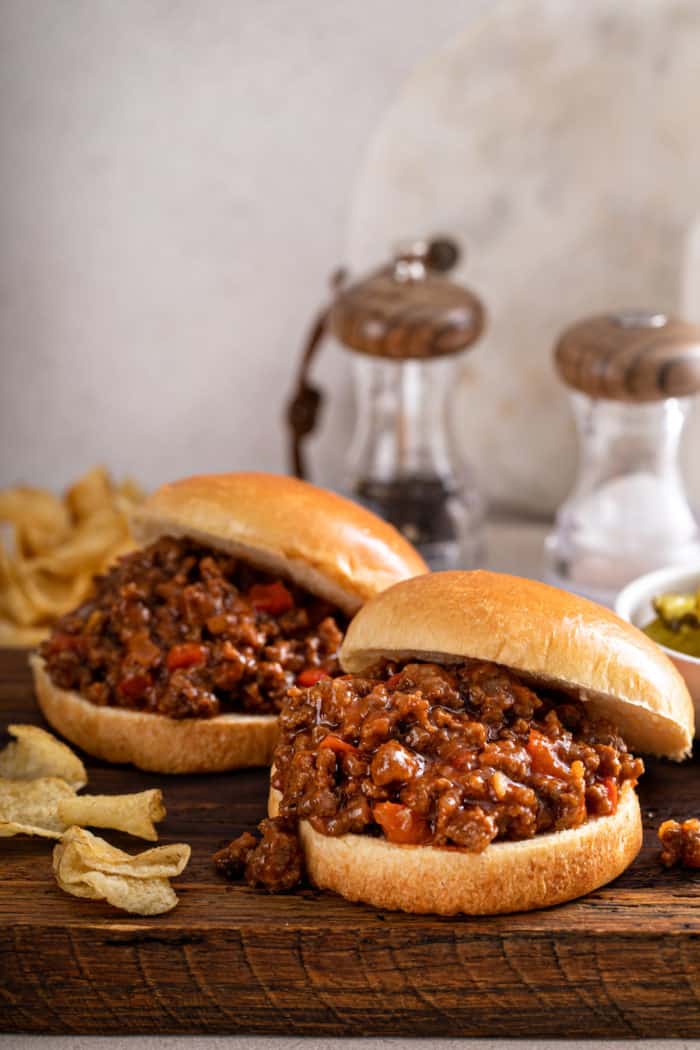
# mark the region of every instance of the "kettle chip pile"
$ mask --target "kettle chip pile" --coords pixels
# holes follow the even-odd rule
[[[18,835],[33,835],[57,840],[53,856],[53,871],[59,887],[74,896],[105,900],[117,908],[139,915],[157,915],[171,910],[179,901],[168,879],[181,874],[190,859],[190,846],[183,843],[162,845],[133,856],[116,848],[80,825],[113,829],[152,841],[159,839],[155,824],[166,817],[161,790],[156,789],[125,795],[79,795],[78,791],[87,784],[87,773],[79,757],[66,745],[38,726],[10,725],[7,730],[13,738],[0,754],[0,838]]]
[[[94,467],[59,497],[43,489],[21,486],[0,491],[0,646],[33,646],[42,640],[57,619],[85,600],[91,589],[94,575],[102,572],[118,557],[132,550],[135,545],[130,535],[128,515],[144,498],[140,488],[130,479],[116,485],[103,467]]]

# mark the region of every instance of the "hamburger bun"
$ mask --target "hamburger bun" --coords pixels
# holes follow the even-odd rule
[[[491,843],[482,854],[434,847],[398,845],[379,838],[355,834],[332,837],[320,834],[305,820],[298,826],[308,876],[315,886],[338,893],[349,900],[365,902],[379,908],[417,913],[482,915],[531,910],[551,906],[591,892],[621,874],[637,856],[642,843],[642,821],[635,789],[624,785],[615,815],[593,819],[580,827],[520,840]],[[271,787],[268,808],[269,816],[276,816],[281,794]]]
[[[277,738],[277,717],[273,715],[226,714],[211,718],[172,719],[163,715],[117,707],[96,706],[76,692],[58,688],[51,681],[42,658],[35,653],[29,657],[38,703],[48,723],[70,742],[94,757],[113,763],[129,763],[143,770],[162,773],[190,773],[217,772],[269,763]]]
[[[353,615],[365,601],[402,579],[429,571],[421,556],[396,529],[360,505],[334,493],[295,478],[265,473],[235,473],[196,476],[162,486],[131,515],[132,532],[143,546],[165,535],[188,538],[238,557],[266,571],[282,575]]]
[[[341,651],[341,664],[346,672],[370,676],[381,660],[453,663],[470,658],[504,665],[534,686],[554,687],[574,696],[617,725],[630,747],[680,760],[689,752],[693,737],[693,706],[680,674],[647,636],[597,605],[566,592],[529,580],[484,571],[436,573],[397,584],[365,605],[349,626]],[[423,845],[401,845],[360,833],[326,837],[301,820],[298,828],[309,876],[314,885],[379,907],[419,913],[454,914],[490,914],[546,907],[586,894],[620,875],[636,856],[642,844],[642,821],[635,789],[625,781],[614,814],[592,818],[580,826],[517,841],[495,841],[481,853]],[[271,817],[277,814],[282,794],[271,786],[268,807]]]
[[[422,558],[397,530],[354,502],[295,478],[259,473],[239,473],[193,477],[160,487],[134,514],[131,528],[138,542],[145,546],[163,536],[184,537],[232,555],[270,573],[280,574],[351,615],[370,597],[408,575],[428,572]],[[270,714],[253,715],[229,713],[211,718],[174,719],[161,714],[93,704],[75,692],[56,687],[50,679],[43,659],[36,653],[30,659],[39,706],[51,726],[90,755],[112,762],[127,762],[147,770],[168,773],[212,772],[270,763],[277,735],[277,716]]]
[[[536,581],[487,571],[442,572],[400,583],[367,604],[349,626],[340,653],[341,664],[348,673],[364,674],[381,659],[403,660],[412,659],[449,663],[469,658],[493,662],[508,667],[530,683],[562,690],[589,704],[593,714],[614,722],[627,743],[633,750],[679,760],[690,754],[694,732],[694,708],[683,678],[658,645],[637,628],[591,601]]]

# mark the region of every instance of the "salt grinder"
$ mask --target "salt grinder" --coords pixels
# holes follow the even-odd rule
[[[472,346],[484,329],[484,309],[474,293],[442,276],[455,264],[459,252],[450,240],[416,241],[401,247],[388,265],[338,291],[324,319],[320,318],[305,355],[306,363],[321,329],[332,333],[344,348],[353,352],[356,401],[356,426],[347,457],[346,492],[397,527],[413,543],[433,569],[468,568],[477,564],[482,556],[482,529],[483,507],[472,471],[457,455],[447,417],[447,396],[453,384],[456,354]],[[311,428],[303,412],[303,389],[301,383],[288,415],[294,430],[295,410],[307,433]],[[305,405],[315,410],[321,394],[312,388]],[[303,473],[303,461],[298,453],[294,456],[297,473]]]
[[[656,313],[634,311],[586,319],[565,330],[555,348],[555,364],[561,378],[570,388],[580,442],[578,475],[572,493],[557,512],[555,527],[545,543],[546,570],[551,581],[611,606],[620,588],[638,575],[668,564],[700,561],[700,529],[688,501],[678,463],[679,440],[694,396],[700,391],[700,327]]]

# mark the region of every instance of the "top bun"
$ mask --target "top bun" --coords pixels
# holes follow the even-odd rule
[[[365,674],[382,658],[397,660],[416,659],[447,663],[467,658],[491,661],[510,668],[533,683],[559,688],[590,704],[591,710],[615,723],[631,748],[680,760],[691,751],[694,728],[693,704],[682,677],[660,648],[642,632],[603,607],[575,595],[532,580],[484,571],[435,573],[398,584],[369,602],[351,623],[340,652],[340,663],[347,672]]]
[[[161,486],[132,516],[132,532],[139,543],[147,544],[165,535],[189,538],[237,556],[269,572],[282,574],[351,615],[367,600],[398,581],[429,570],[420,556],[397,530],[361,506],[334,493],[295,478],[265,473],[233,473],[192,477]]]

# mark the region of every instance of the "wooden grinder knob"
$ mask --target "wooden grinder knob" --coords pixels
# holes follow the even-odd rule
[[[332,306],[329,317],[329,328],[345,346],[360,353],[391,359],[425,359],[458,352],[472,345],[478,338],[484,328],[484,309],[479,299],[470,291],[437,275],[437,271],[445,272],[457,257],[435,249],[451,247],[450,242],[418,242],[399,252],[392,263],[340,293]]]
[[[555,363],[560,376],[567,385],[592,397],[637,403],[694,395],[700,391],[700,326],[668,317],[660,313],[624,312],[618,314],[598,316],[581,321],[564,331],[555,348]]]

